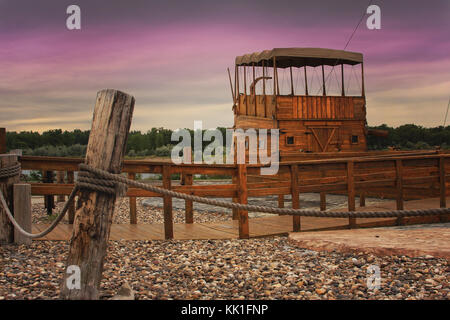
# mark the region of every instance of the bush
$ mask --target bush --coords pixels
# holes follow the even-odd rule
[[[155,153],[156,156],[163,157],[167,157],[171,155],[171,151],[173,147],[172,145],[166,145],[164,146],[163,146],[156,148]]]

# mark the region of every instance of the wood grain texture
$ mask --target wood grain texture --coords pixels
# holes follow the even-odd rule
[[[64,275],[60,298],[65,299],[98,299],[103,267],[110,231],[116,196],[82,189],[79,196],[80,207],[76,211],[69,251],[66,266],[75,265],[81,269],[81,289],[68,289],[66,285],[67,274]],[[116,174],[121,172],[122,162],[125,153],[128,134],[131,123],[135,100],[132,96],[116,90],[104,89],[97,94],[96,102],[86,156],[86,164],[96,168],[108,171]]]
[[[14,216],[19,225],[27,232],[32,232],[31,200],[31,187],[29,184],[19,183],[13,185],[14,203]],[[32,239],[23,235],[14,228],[14,243],[19,244],[26,244],[28,245],[32,243]]]
[[[19,175],[16,176],[2,179],[0,179],[0,190],[4,196],[11,213],[15,212],[14,211],[13,189],[13,185],[20,182]],[[0,206],[0,243],[12,243],[14,238],[14,231],[13,227],[8,218],[2,206]],[[17,155],[5,155],[0,158],[0,168],[4,168],[17,164]]]

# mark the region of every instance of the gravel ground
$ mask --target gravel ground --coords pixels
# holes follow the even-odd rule
[[[450,270],[447,260],[430,257],[412,258],[401,256],[390,256],[380,257],[364,254],[319,253],[291,246],[285,237],[263,239],[216,241],[110,241],[102,285],[102,299],[107,299],[116,293],[126,279],[135,292],[136,299],[450,299]],[[63,241],[34,241],[31,246],[0,246],[0,299],[56,299],[59,294],[59,285],[64,270],[68,243]],[[368,265],[379,265],[381,272],[381,286],[379,290],[369,290],[366,285]]]
[[[141,203],[147,198],[137,198],[137,216],[139,225],[140,224],[164,223],[162,205],[162,199],[158,199],[161,203],[161,207],[155,202],[155,206],[145,205],[145,206]],[[54,214],[52,217],[47,216],[46,210],[43,203],[32,203],[32,224],[47,224],[51,222],[61,210],[65,203],[56,203],[56,208],[53,210]],[[205,222],[226,221],[231,220],[232,216],[231,209],[230,212],[200,211],[196,211],[194,208],[194,222],[199,223]],[[116,202],[115,211],[113,217],[113,224],[130,224],[129,211],[129,202],[128,198],[119,198]],[[182,208],[174,208],[173,213],[174,223],[185,223],[185,216],[184,207]],[[66,218],[60,223],[68,223]]]

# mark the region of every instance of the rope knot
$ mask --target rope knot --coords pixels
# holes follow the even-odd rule
[[[100,170],[98,170],[88,165],[84,164],[80,164],[79,169],[78,178],[76,184],[77,188],[83,188],[95,191],[113,195],[117,197],[125,196],[128,188],[127,184],[120,182],[113,178],[107,178],[103,175],[100,174]]]

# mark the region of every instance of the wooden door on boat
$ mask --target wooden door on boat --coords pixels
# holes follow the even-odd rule
[[[339,127],[337,126],[308,126],[309,131],[308,140],[308,148],[310,152],[334,152],[339,151],[338,149]]]

